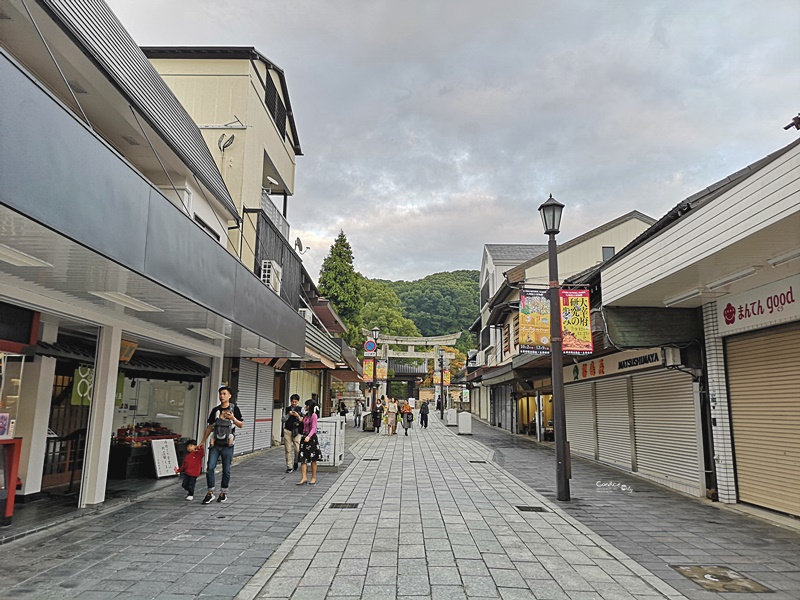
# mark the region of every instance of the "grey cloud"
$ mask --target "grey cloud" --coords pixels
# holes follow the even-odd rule
[[[657,217],[685,197],[791,141],[781,126],[800,109],[800,37],[796,32],[800,8],[794,0],[775,0],[759,6],[751,1],[625,0],[556,2],[505,0],[490,5],[478,0],[407,1],[303,0],[285,2],[110,0],[123,22],[141,44],[255,45],[285,70],[305,156],[298,160],[296,195],[289,201],[292,226],[312,248],[303,258],[313,275],[341,227],[353,245],[358,268],[369,276],[416,278],[437,270],[478,267],[482,245],[491,242],[544,242],[535,208],[551,193],[568,206],[562,237],[566,240],[634,208]]]

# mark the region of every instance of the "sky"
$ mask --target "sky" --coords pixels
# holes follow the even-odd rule
[[[537,208],[551,194],[565,206],[558,242],[563,243],[634,209],[657,219],[683,199],[793,141],[800,132],[782,130],[800,110],[800,3],[795,0],[494,0],[106,0],[139,45],[214,45],[253,46],[284,70],[303,154],[297,160],[295,193],[287,210],[292,234],[311,249],[301,257],[313,278],[341,229],[353,248],[355,269],[370,278],[414,280],[435,272],[479,268],[485,243],[547,243]]]

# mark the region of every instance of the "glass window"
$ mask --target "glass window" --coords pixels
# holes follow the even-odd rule
[[[615,252],[615,247],[608,246],[604,246],[603,248],[602,246],[602,261],[606,261],[610,259],[614,256]]]

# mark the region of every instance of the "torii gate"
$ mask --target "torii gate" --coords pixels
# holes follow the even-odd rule
[[[453,346],[460,337],[461,332],[439,336],[396,336],[379,334],[376,343],[380,345],[380,349],[376,353],[382,361],[391,358],[401,358],[424,359],[426,363],[428,359],[438,360],[440,348],[445,345]],[[390,350],[389,345],[397,345],[408,346],[406,351]],[[415,350],[418,346],[435,348],[433,352],[422,352]],[[444,359],[448,362],[456,356],[454,352],[445,352]],[[362,329],[362,333],[369,339],[374,339],[370,330]],[[380,383],[379,395],[386,393],[385,383]],[[440,394],[446,403],[446,398],[443,388]],[[377,367],[374,372],[376,377],[377,373]]]

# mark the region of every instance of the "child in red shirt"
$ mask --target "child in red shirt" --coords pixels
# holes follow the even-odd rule
[[[183,460],[183,463],[180,468],[176,468],[175,473],[184,473],[182,487],[188,492],[185,500],[192,501],[196,482],[201,473],[204,455],[204,448],[197,445],[197,441],[193,439],[187,442],[186,448],[187,452]]]

